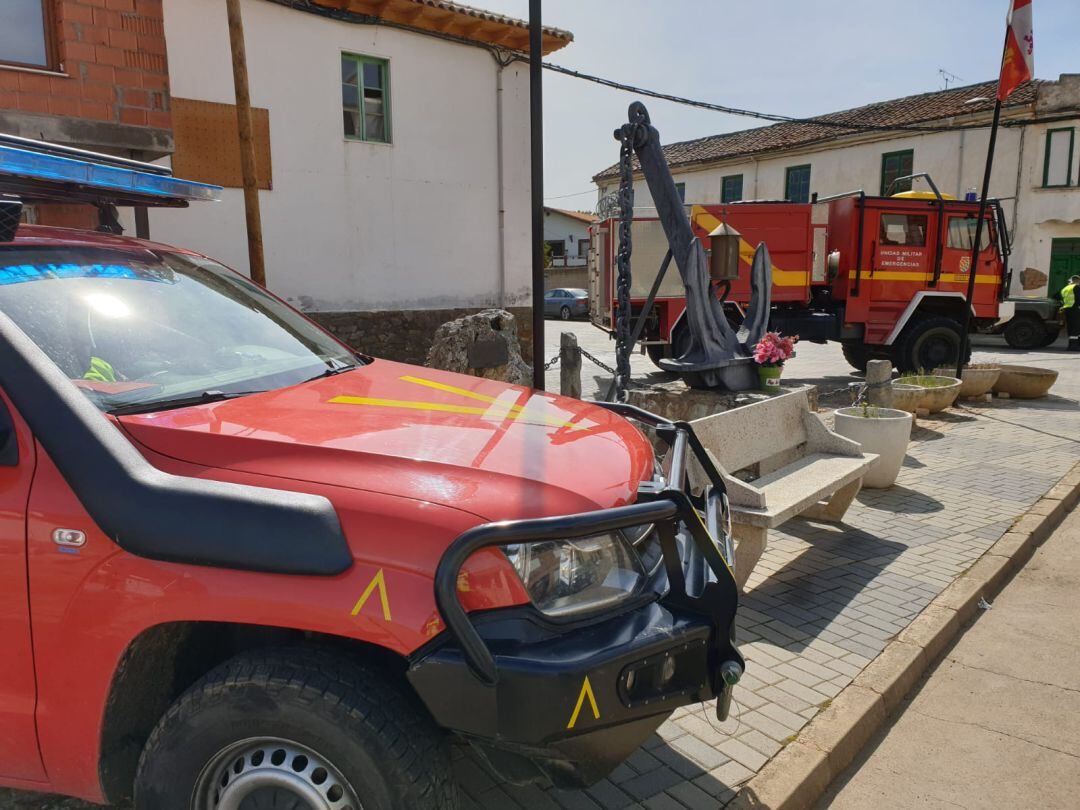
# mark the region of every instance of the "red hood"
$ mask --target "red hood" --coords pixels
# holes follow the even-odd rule
[[[654,458],[650,444],[629,422],[595,405],[505,383],[378,360],[357,370],[282,390],[153,414],[121,417],[120,422],[135,441],[160,454],[201,465],[403,496],[466,510],[486,520],[515,519],[605,508],[632,502],[639,482],[650,475]]]

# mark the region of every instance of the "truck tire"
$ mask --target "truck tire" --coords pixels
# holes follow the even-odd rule
[[[660,368],[660,360],[664,359],[668,357],[668,348],[669,344],[645,344],[646,353],[654,365]]]
[[[1056,342],[1061,332],[1061,328],[1060,324],[1044,324],[1046,331],[1046,335],[1039,345],[1040,348],[1045,348],[1050,346]]]
[[[1042,321],[1032,314],[1022,313],[1016,315],[1007,322],[1003,331],[1003,336],[1010,347],[1018,349],[1035,349],[1049,344],[1045,343],[1048,336],[1048,331]],[[1056,332],[1053,337],[1057,337]]]
[[[962,327],[956,320],[945,316],[926,316],[913,321],[906,326],[893,348],[892,359],[895,366],[902,372],[923,372],[930,373],[939,366],[955,365],[962,345]],[[965,351],[964,364],[970,361],[970,343]]]
[[[867,368],[868,362],[871,358],[870,349],[866,344],[860,341],[850,341],[846,340],[841,343],[844,358],[853,368],[861,372],[865,372]]]
[[[240,655],[216,668],[185,692],[160,720],[144,748],[135,782],[135,810],[217,810],[221,804],[251,810],[300,807],[321,810],[399,810],[455,810],[458,806],[446,739],[413,696],[396,687],[389,677],[345,656],[318,650],[290,648]]]

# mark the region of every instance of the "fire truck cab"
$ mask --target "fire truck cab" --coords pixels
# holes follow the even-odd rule
[[[903,370],[929,369],[955,362],[963,346],[962,327],[978,203],[953,200],[935,193],[907,192],[888,197],[873,197],[860,191],[803,203],[761,201],[689,206],[693,232],[709,246],[709,234],[724,222],[740,234],[740,271],[738,279],[713,285],[733,324],[739,323],[750,296],[749,268],[758,242],[767,244],[772,262],[772,329],[814,342],[839,341],[850,364],[862,370],[873,357],[887,358]],[[1008,237],[998,201],[990,202],[977,263],[972,328],[989,329],[1001,320],[1003,291],[1008,290]],[[681,354],[689,333],[682,321],[686,303],[677,273],[661,279],[643,334],[643,347],[654,361]],[[600,329],[613,330],[616,308],[614,278],[618,220],[609,218],[594,225],[590,273],[593,321]],[[635,319],[644,308],[667,246],[659,221],[645,217],[633,221],[633,281],[630,301]]]

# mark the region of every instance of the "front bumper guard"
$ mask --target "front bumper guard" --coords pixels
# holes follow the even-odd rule
[[[435,575],[435,598],[449,633],[414,659],[408,677],[439,723],[489,747],[519,753],[563,784],[580,784],[596,778],[635,749],[674,708],[718,696],[717,715],[725,720],[733,686],[746,664],[735,647],[734,624],[739,592],[732,571],[734,557],[723,480],[688,423],[672,423],[628,405],[601,403],[621,415],[650,426],[668,446],[663,474],[641,486],[638,502],[626,506],[572,515],[486,524],[463,533],[445,551]],[[468,558],[481,549],[547,540],[566,540],[650,523],[656,527],[668,583],[666,594],[631,603],[611,612],[568,623],[547,621],[532,608],[504,609],[468,616],[458,598],[458,574]],[[678,675],[652,691],[629,688],[636,674],[655,673],[666,661]],[[691,452],[710,482],[696,495],[687,484],[687,454]]]

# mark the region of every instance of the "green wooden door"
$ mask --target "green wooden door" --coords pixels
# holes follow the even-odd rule
[[[1060,238],[1052,240],[1049,278],[1047,295],[1052,297],[1058,294],[1069,278],[1074,275],[1080,275],[1080,238]]]

